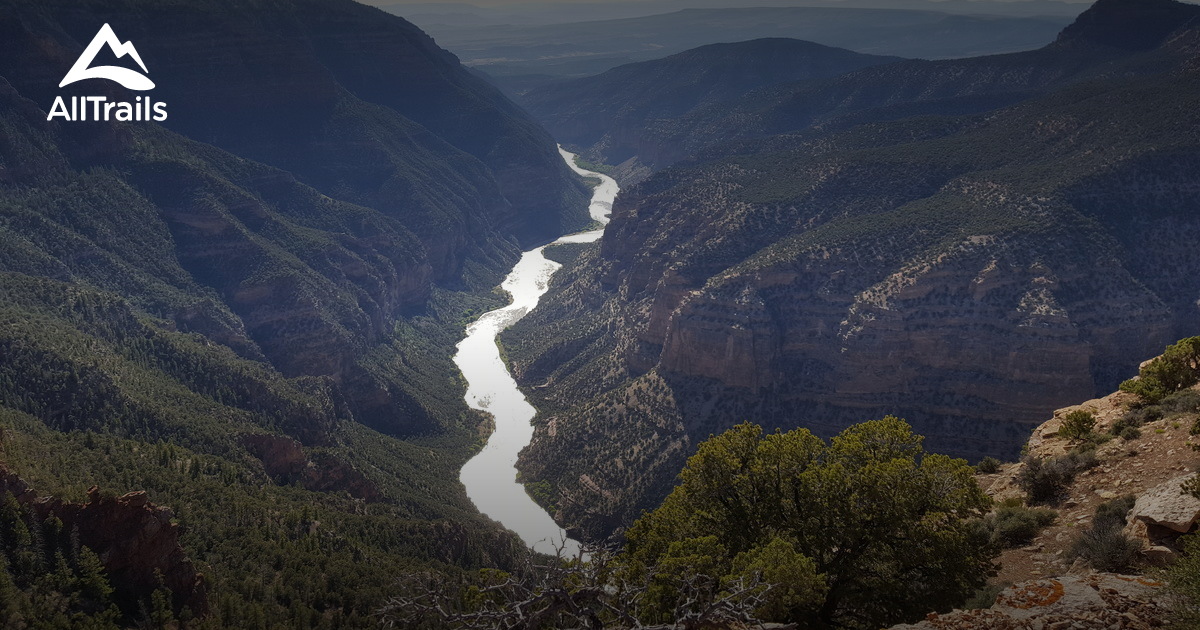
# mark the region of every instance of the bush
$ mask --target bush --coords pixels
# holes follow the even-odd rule
[[[1071,557],[1082,558],[1097,571],[1122,572],[1130,570],[1136,563],[1139,557],[1141,543],[1124,535],[1123,531],[1128,513],[1135,501],[1134,496],[1126,496],[1101,504],[1096,510],[1091,527],[1081,532],[1074,542],[1070,553]]]
[[[1021,506],[1002,506],[994,513],[982,520],[981,524],[990,543],[1001,548],[1012,548],[1025,545],[1032,541],[1041,530],[1053,523],[1057,516],[1055,511],[1044,508],[1029,508]]]
[[[1130,441],[1135,440],[1141,437],[1141,432],[1138,427],[1128,426],[1120,430],[1117,436],[1125,440]]]
[[[1001,466],[1001,461],[994,457],[988,456],[981,459],[975,466],[976,472],[984,474],[993,474],[999,471]]]
[[[962,604],[961,608],[964,610],[976,610],[989,608],[995,604],[998,595],[1012,583],[1008,582],[994,582],[987,585],[978,591]]]
[[[1175,628],[1200,628],[1200,535],[1192,534],[1181,538],[1184,554],[1166,570],[1167,591],[1172,595],[1169,600]]]
[[[1095,416],[1092,412],[1080,409],[1068,413],[1063,420],[1059,431],[1059,435],[1068,439],[1082,439],[1091,435],[1096,423]]]
[[[1018,486],[1026,493],[1028,503],[1033,504],[1047,503],[1055,504],[1062,499],[1067,487],[1078,472],[1094,466],[1098,463],[1093,449],[1077,449],[1063,456],[1047,459],[1027,457],[1022,461],[1024,465],[1017,479]]]
[[[658,508],[643,515],[627,532],[620,578],[630,583],[650,582],[659,586],[638,604],[650,622],[661,623],[677,620],[679,607],[706,606],[704,601],[687,598],[677,585],[681,577],[702,578],[697,566],[717,577],[761,569],[762,578],[788,586],[777,600],[764,602],[767,621],[797,622],[803,627],[885,627],[938,610],[956,607],[985,585],[993,570],[995,550],[978,526],[993,504],[976,482],[973,469],[963,460],[924,452],[921,439],[900,419],[889,417],[850,427],[826,443],[805,429],[765,434],[760,425],[742,424],[701,443],[679,475],[680,482]],[[707,540],[681,550],[679,541]],[[754,561],[740,567],[738,559]]]
[[[1200,477],[1194,476],[1181,484],[1181,492],[1200,499]]]
[[[1177,392],[1164,398],[1158,405],[1162,411],[1162,416],[1168,416],[1174,414],[1200,412],[1200,391],[1190,390],[1191,389]]]
[[[1133,409],[1126,414],[1122,420],[1128,423],[1134,424],[1136,426],[1141,426],[1147,423],[1156,421],[1163,418],[1163,409],[1157,405],[1151,405],[1149,406],[1144,406]]]
[[[1162,409],[1156,405],[1136,408],[1131,410],[1113,423],[1109,430],[1110,434],[1128,440],[1137,439],[1141,434],[1139,428],[1147,422],[1152,422],[1163,417]]]

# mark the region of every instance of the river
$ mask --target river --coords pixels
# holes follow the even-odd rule
[[[513,298],[508,306],[485,313],[467,328],[466,337],[458,345],[454,359],[468,383],[466,401],[470,407],[488,412],[494,417],[495,429],[484,448],[463,466],[460,477],[468,495],[478,510],[518,534],[529,547],[536,551],[551,553],[561,544],[566,555],[574,555],[580,548],[526,492],[524,486],[516,480],[516,463],[519,452],[532,440],[535,409],[528,403],[501,359],[496,341],[497,335],[534,309],[547,289],[550,278],[561,265],[543,257],[544,246],[524,253],[501,285]],[[613,178],[580,168],[574,163],[575,156],[559,147],[560,153],[570,168],[580,175],[600,179],[602,183],[595,188],[589,207],[591,218],[606,224],[619,188]],[[604,230],[598,229],[562,237],[553,243],[585,243],[599,240]]]

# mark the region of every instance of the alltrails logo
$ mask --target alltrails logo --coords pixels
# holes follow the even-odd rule
[[[145,73],[149,72],[132,42],[121,42],[109,24],[105,23],[60,83],[60,88],[85,79],[104,79],[116,82],[129,90],[148,91],[156,86],[146,75],[128,68],[104,65],[92,67],[91,63],[106,45],[118,59],[129,55]],[[57,96],[47,117],[48,121],[60,117],[68,121],[163,121],[167,119],[166,104],[161,102],[155,103],[150,96],[137,96],[134,102],[110,102],[106,96],[73,96],[68,103],[62,96]]]

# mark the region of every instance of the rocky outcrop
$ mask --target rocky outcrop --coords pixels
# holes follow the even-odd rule
[[[309,456],[298,441],[288,437],[264,434],[244,435],[242,441],[250,452],[261,461],[267,474],[281,484],[297,483],[309,490],[320,492],[345,492],[355,498],[369,502],[382,501],[383,495],[374,483],[354,467],[337,457],[327,453],[316,453]]]
[[[1082,630],[1147,630],[1165,625],[1169,613],[1160,593],[1161,583],[1147,578],[1106,573],[1085,573],[1022,582],[1009,587],[999,594],[994,605],[986,609],[954,611],[946,614],[931,613],[923,622],[893,626],[891,630],[1026,630],[1068,628]]]
[[[1175,548],[1180,536],[1194,531],[1200,518],[1200,499],[1183,490],[1183,483],[1195,478],[1197,474],[1193,473],[1171,479],[1139,495],[1128,516],[1127,534],[1143,541],[1148,548],[1159,547]]]
[[[87,503],[65,502],[54,497],[41,497],[13,472],[0,464],[0,493],[7,492],[32,509],[39,519],[55,517],[62,521],[65,531],[78,531],[80,543],[96,552],[104,566],[109,581],[116,591],[117,598],[133,604],[153,593],[162,584],[171,590],[176,610],[188,607],[195,616],[206,616],[208,609],[206,582],[179,544],[180,526],[172,522],[173,514],[170,509],[151,503],[145,491],[134,491],[118,497],[103,495],[97,486],[89,489]]]
[[[1200,501],[1182,491],[1181,484],[1194,476],[1195,460],[1189,414],[1151,420],[1139,428],[1139,437],[1112,437],[1095,448],[1096,466],[1078,472],[1063,492],[1056,522],[1048,528],[1027,548],[1005,551],[1001,557],[1001,578],[1012,582],[1033,571],[1051,575],[1064,572],[1070,567],[1069,552],[1079,526],[1087,526],[1100,504],[1122,497],[1136,497],[1136,502],[1127,516],[1125,534],[1141,543],[1143,560],[1149,565],[1158,565],[1168,561],[1177,553],[1179,536],[1192,530],[1200,515]],[[1126,417],[1138,398],[1131,393],[1116,392],[1107,396],[1057,410],[1052,417],[1034,430],[1024,449],[1028,457],[1044,460],[1060,457],[1079,446],[1079,442],[1059,434],[1063,419],[1072,412],[1083,411],[1093,414],[1096,420],[1095,431],[1101,435],[1110,434],[1115,423]],[[1022,461],[1005,465],[998,473],[980,476],[980,484],[998,501],[1022,499],[1025,495],[1018,482],[1025,465]]]
[[[1137,498],[1126,519],[1125,535],[1142,542],[1142,561],[1135,567],[1160,566],[1174,559],[1179,536],[1193,530],[1200,515],[1200,501],[1180,489],[1184,482],[1195,477],[1195,473],[1179,474],[1194,468],[1195,457],[1190,433],[1183,423],[1197,418],[1193,413],[1153,420],[1141,427],[1141,437],[1100,439],[1093,452],[1097,465],[1082,471],[1069,481],[1056,511],[1056,520],[1024,547],[1004,550],[999,559],[1000,571],[994,582],[1015,584],[1001,591],[991,607],[975,610],[957,610],[943,614],[932,613],[922,622],[895,626],[892,630],[1031,630],[1037,628],[1076,628],[1081,630],[1140,629],[1163,627],[1171,620],[1170,602],[1163,594],[1164,584],[1150,570],[1141,575],[1123,575],[1091,571],[1084,560],[1072,558],[1071,549],[1102,503],[1122,497]],[[1028,458],[1046,459],[1059,457],[1080,446],[1080,440],[1062,435],[1063,420],[1072,412],[1085,411],[1096,419],[1094,431],[1101,435],[1110,433],[1115,423],[1127,417],[1139,400],[1132,394],[1118,392],[1057,410],[1051,418],[1037,427],[1025,448]],[[1017,500],[1025,496],[1017,483],[1025,463],[1005,464],[999,472],[978,476],[981,483],[997,501]]]

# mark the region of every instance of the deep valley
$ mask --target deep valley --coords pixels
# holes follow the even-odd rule
[[[359,4],[349,0],[0,0],[0,626],[26,629],[411,628],[415,630],[676,629],[945,629],[1195,627],[1200,617],[1200,445],[1200,51],[1200,5],[1164,0],[978,2],[771,0],[756,8],[715,0]],[[68,114],[77,103],[132,103],[109,116]]]

